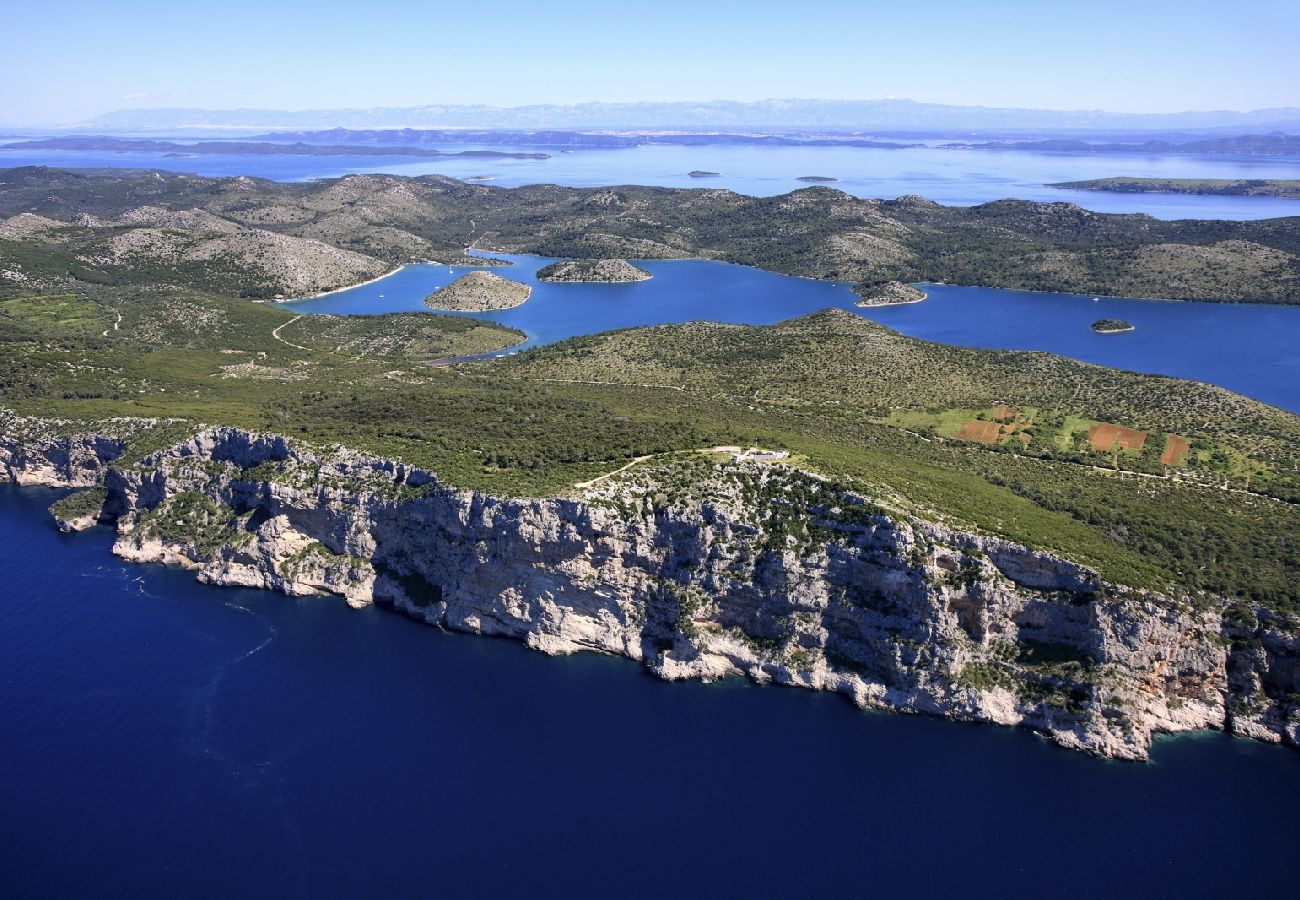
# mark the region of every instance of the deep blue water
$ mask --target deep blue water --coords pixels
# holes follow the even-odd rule
[[[1014,730],[858,711],[840,697],[728,681],[716,685],[660,683],[629,662],[587,654],[553,660],[508,641],[445,634],[382,610],[351,611],[341,601],[201,586],[176,569],[122,564],[110,555],[107,531],[61,537],[43,516],[54,491],[0,487],[0,879],[0,896],[24,897],[667,896],[845,896],[1084,897],[1283,896],[1295,891],[1290,859],[1300,835],[1300,753],[1211,734],[1161,740],[1149,765],[1100,762]]]
[[[529,335],[526,347],[610,329],[703,319],[737,323],[768,324],[833,306],[852,310],[908,335],[946,343],[987,348],[1043,350],[1117,368],[1178,376],[1220,385],[1300,413],[1300,307],[1135,300],[926,284],[929,300],[904,306],[864,310],[853,306],[857,298],[845,284],[789,277],[740,266],[700,260],[639,261],[655,278],[625,285],[538,283],[534,272],[551,259],[504,255],[515,264],[495,272],[533,285],[531,299],[515,309],[474,315],[519,328]],[[462,275],[466,269],[414,264],[380,281],[313,299],[284,304],[296,312],[355,314],[424,309],[423,297]],[[1120,318],[1136,325],[1135,332],[1098,336],[1089,326],[1099,318]]]
[[[756,196],[769,196],[808,186],[797,179],[803,176],[829,176],[840,180],[831,186],[860,197],[888,198],[914,193],[948,205],[972,205],[1010,197],[1042,201],[1069,201],[1100,212],[1144,212],[1163,219],[1190,218],[1252,219],[1300,215],[1300,200],[1253,197],[1222,197],[1167,194],[1117,194],[1048,188],[1047,183],[1115,176],[1199,178],[1300,178],[1300,158],[1159,154],[1052,153],[1009,151],[951,150],[929,147],[898,150],[823,147],[681,146],[649,145],[631,149],[556,151],[546,160],[369,156],[346,157],[206,155],[179,158],[155,153],[116,153],[69,151],[0,151],[0,166],[131,167],[190,172],[213,176],[250,175],[284,181],[298,181],[361,172],[381,172],[408,175],[435,173],[459,178],[485,176],[504,186],[549,183],[580,187],[633,184],[679,187],[721,187]],[[698,179],[686,175],[693,170],[717,171],[721,177]],[[444,149],[535,149],[515,147],[467,147],[456,145]]]

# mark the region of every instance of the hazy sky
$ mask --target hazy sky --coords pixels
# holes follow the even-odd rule
[[[0,70],[0,124],[66,123],[124,107],[286,108],[293,109],[467,103],[510,105],[590,101],[803,98],[871,99],[893,97],[958,104],[1149,112],[1300,106],[1300,1],[1226,2],[1222,0],[1092,0],[1088,3],[912,0],[901,2],[647,0],[632,7],[586,0],[365,2],[240,0],[201,4],[174,0],[18,0],[6,4]]]

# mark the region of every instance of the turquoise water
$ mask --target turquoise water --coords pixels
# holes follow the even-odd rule
[[[0,167],[38,164],[68,167],[130,167],[189,172],[213,176],[250,175],[284,181],[298,181],[361,172],[380,172],[406,175],[441,174],[459,178],[483,176],[502,186],[548,183],[579,187],[636,184],[681,187],[721,187],[756,196],[770,196],[808,186],[797,179],[803,176],[829,176],[840,180],[831,186],[860,197],[889,198],[914,193],[950,205],[973,205],[1009,197],[1043,201],[1068,201],[1100,212],[1143,212],[1164,219],[1189,218],[1253,219],[1300,215],[1300,200],[1160,194],[1116,194],[1048,188],[1046,183],[1116,176],[1202,178],[1300,178],[1300,159],[1246,156],[1070,153],[1033,153],[1014,151],[948,150],[931,147],[898,150],[822,147],[753,147],[722,145],[695,147],[648,145],[630,149],[555,151],[545,160],[443,158],[267,156],[216,156],[172,157],[161,154],[64,151],[0,151]],[[693,170],[717,171],[721,177],[695,180],[686,174]],[[469,147],[458,145],[444,149],[536,149],[524,147]]]
[[[706,896],[1112,897],[1287,896],[1295,893],[1290,857],[1300,837],[1300,752],[1213,735],[1159,741],[1151,765],[1108,763],[1057,748],[1026,732],[859,711],[840,696],[728,682],[660,683],[631,662],[585,654],[556,660],[509,641],[447,634],[379,609],[351,610],[339,600],[204,586],[174,568],[128,565],[110,556],[107,531],[61,537],[44,516],[54,491],[0,487],[0,882],[5,898],[645,897]]]
[[[502,256],[514,265],[494,271],[533,286],[531,299],[515,309],[474,315],[525,330],[528,347],[605,330],[703,319],[735,323],[768,324],[833,306],[849,309],[913,337],[966,346],[1049,351],[1108,366],[1193,379],[1219,385],[1300,413],[1300,307],[1148,301],[927,284],[928,299],[921,303],[882,309],[859,309],[854,304],[857,298],[846,284],[802,279],[712,261],[684,260],[637,262],[655,276],[648,281],[619,285],[540,283],[534,273],[551,259],[523,256]],[[380,281],[318,298],[284,304],[295,312],[365,314],[402,310],[424,310],[423,297],[462,275],[466,269],[422,264],[410,266]],[[1135,332],[1100,336],[1089,328],[1098,318],[1118,318],[1134,323]]]

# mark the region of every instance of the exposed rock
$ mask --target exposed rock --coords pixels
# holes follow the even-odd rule
[[[428,471],[341,450],[322,455],[296,447],[283,437],[210,429],[128,467],[111,467],[112,444],[4,441],[7,478],[25,483],[87,483],[104,474],[101,516],[119,529],[114,551],[128,560],[177,563],[207,582],[269,588],[292,594],[334,593],[355,605],[383,602],[425,622],[456,630],[513,637],[549,654],[594,650],[638,659],[659,677],[714,679],[731,675],[844,693],[860,706],[1030,727],[1064,746],[1117,758],[1145,759],[1153,734],[1212,728],[1295,746],[1300,718],[1300,625],[1246,604],[1165,596],[1108,585],[1083,566],[1003,540],[889,513],[784,465],[717,463],[694,496],[668,503],[656,498],[653,472],[608,479],[579,499],[515,500],[449,488]],[[770,532],[763,497],[812,496],[799,532]],[[67,465],[69,445],[94,465]]]
[[[473,271],[459,278],[450,284],[428,295],[424,301],[426,306],[439,310],[469,312],[481,312],[513,308],[525,302],[531,294],[531,286],[489,272]]]

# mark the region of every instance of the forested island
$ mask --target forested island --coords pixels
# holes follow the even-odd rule
[[[594,260],[563,260],[546,266],[537,271],[537,276],[540,281],[562,283],[627,283],[647,280],[652,277],[650,273],[625,260],[617,259],[596,259]]]
[[[1115,334],[1133,331],[1136,327],[1126,321],[1114,319],[1100,319],[1092,323],[1091,328],[1094,332],[1101,334]]]
[[[1045,186],[1064,189],[1105,191],[1120,193],[1145,193],[1149,192],[1206,195],[1257,196],[1296,199],[1300,198],[1300,179],[1174,179],[1139,177],[1113,177],[1080,181],[1051,183]]]

